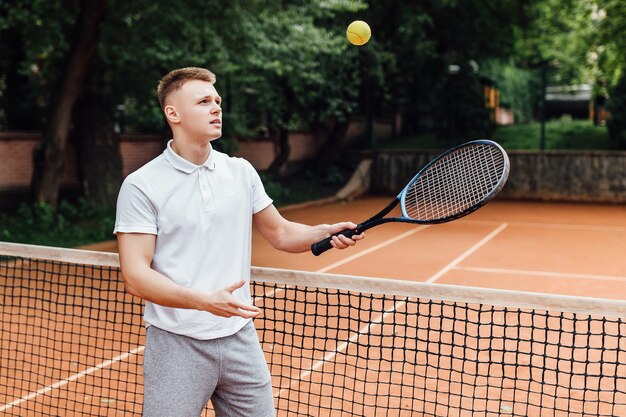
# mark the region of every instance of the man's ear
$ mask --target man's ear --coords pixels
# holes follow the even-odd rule
[[[167,120],[171,123],[176,124],[180,123],[180,119],[178,114],[174,106],[170,105],[166,105],[164,109],[164,113]]]

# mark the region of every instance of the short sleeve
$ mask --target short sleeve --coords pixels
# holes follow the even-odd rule
[[[267,194],[265,190],[264,186],[258,173],[254,168],[249,162],[244,160],[250,181],[251,185],[252,199],[252,203],[253,215],[261,211],[266,208],[274,202]]]
[[[143,191],[127,177],[122,186],[119,193],[117,203],[115,227],[113,233],[136,233],[157,234],[157,211],[155,206]]]

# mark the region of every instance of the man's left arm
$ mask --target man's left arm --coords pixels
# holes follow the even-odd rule
[[[289,221],[280,214],[273,204],[270,205],[253,216],[254,225],[257,227],[263,237],[275,248],[286,252],[297,253],[305,252],[310,250],[311,245],[332,235],[346,229],[353,229],[357,226],[351,222],[343,222],[332,224],[323,224],[312,226]],[[348,247],[353,246],[364,237],[363,233],[348,238],[342,235],[334,236],[331,242],[332,246],[338,249],[344,249]]]

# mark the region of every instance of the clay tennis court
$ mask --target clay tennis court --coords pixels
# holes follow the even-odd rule
[[[342,251],[329,251],[316,258],[310,254],[285,254],[271,248],[258,234],[254,234],[253,265],[281,268],[439,283],[626,300],[626,207],[621,205],[579,204],[498,201],[494,201],[472,214],[453,222],[428,227],[403,224],[387,224],[366,231],[366,239],[353,248]],[[376,213],[389,202],[389,197],[371,197],[354,201],[285,210],[283,214],[289,220],[311,224],[326,223],[349,220],[358,223]]]
[[[283,285],[258,288],[257,303],[267,309],[258,325],[274,377],[274,384],[280,415],[370,415],[375,406],[391,409],[386,415],[445,415],[446,409],[458,410],[449,415],[541,415],[534,409],[512,409],[501,401],[514,401],[507,389],[523,388],[547,407],[552,398],[528,381],[531,369],[515,370],[516,380],[508,382],[505,354],[500,368],[474,350],[481,341],[464,339],[460,356],[477,360],[458,362],[455,331],[481,332],[485,318],[482,311],[446,306],[408,305],[404,298],[384,299],[347,296],[348,304],[362,304],[361,309],[345,313],[347,306],[336,301],[345,296],[326,292],[298,293],[287,299],[292,287]],[[447,224],[427,227],[397,224],[386,225],[369,230],[365,241],[345,251],[330,251],[316,258],[310,254],[285,254],[272,248],[254,231],[253,266],[415,281],[626,300],[626,246],[626,210],[623,206],[526,203],[495,201],[466,218]],[[20,373],[19,379],[35,379],[16,389],[4,387],[10,375],[2,375],[0,398],[5,415],[27,416],[46,415],[137,415],[140,396],[133,387],[142,357],[142,338],[134,335],[141,326],[135,314],[127,317],[120,283],[102,289],[114,295],[87,318],[81,308],[66,305],[77,299],[87,305],[97,284],[90,281],[76,286],[73,278],[70,289],[49,283],[60,294],[70,290],[75,299],[63,299],[64,310],[58,312],[54,298],[40,303],[41,316],[26,316],[23,323],[6,320],[27,305],[8,305],[3,313],[3,333],[51,319],[64,323],[31,335],[23,329],[2,341],[3,356],[3,368]],[[387,204],[389,198],[366,198],[356,201],[284,210],[284,215],[290,220],[314,224],[347,220],[362,221]],[[620,391],[617,398],[582,398],[595,405],[593,410],[582,405],[549,415],[603,415],[612,400],[624,404],[624,392]],[[617,351],[614,363],[626,362],[618,337],[611,336],[624,324],[609,323],[610,336],[587,338],[584,346],[606,345]],[[528,319],[497,312],[495,321],[517,320],[522,326],[514,338],[529,341],[537,335],[524,329]],[[572,339],[570,348],[550,351],[543,365],[551,369],[560,354],[572,359],[580,341]],[[557,374],[543,377],[543,384],[554,389],[555,396],[580,394],[575,388],[563,393],[556,388]],[[574,376],[572,385],[585,386],[601,383]],[[575,359],[571,371],[595,374]],[[72,341],[80,344],[70,357],[61,353]],[[438,350],[437,363],[424,352],[434,344]],[[468,320],[460,323],[448,316],[448,309]],[[449,334],[427,330],[435,324],[435,328],[455,330]],[[35,287],[20,289],[21,293],[38,293]],[[474,406],[488,411],[478,414],[468,411]],[[477,386],[468,394],[462,382]],[[557,335],[545,335],[546,345]],[[508,330],[489,330],[493,336]],[[42,277],[47,269],[55,267],[37,268]],[[109,353],[110,344],[115,346],[115,356]],[[44,351],[30,347],[39,342]],[[121,332],[126,341],[115,342]],[[431,364],[439,370],[429,375]],[[422,399],[407,403],[405,397]],[[576,322],[564,327],[580,327]],[[412,374],[426,375],[421,380]],[[527,349],[518,345],[506,347]]]

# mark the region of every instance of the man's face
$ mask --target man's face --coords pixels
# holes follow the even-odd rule
[[[191,80],[184,83],[180,89],[171,94],[167,101],[166,110],[166,116],[168,113],[167,107],[171,106],[175,111],[177,118],[177,124],[189,137],[196,138],[200,140],[208,139],[210,141],[221,137],[222,133],[222,123],[221,98],[212,83],[199,80]]]

